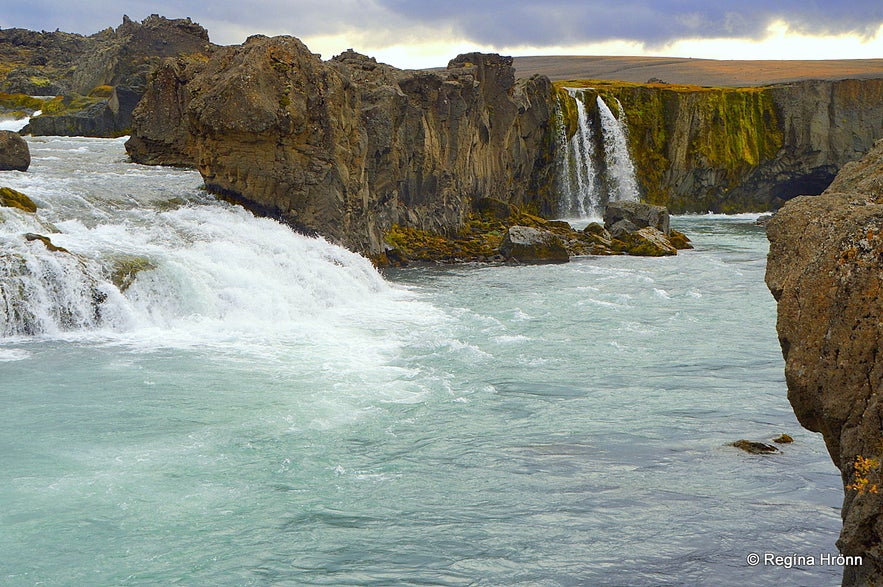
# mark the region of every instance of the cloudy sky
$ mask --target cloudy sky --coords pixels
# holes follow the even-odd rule
[[[883,57],[883,0],[679,0],[547,0],[539,3],[523,0],[287,0],[78,0],[30,0],[11,3],[0,12],[0,28],[19,27],[37,30],[60,30],[88,34],[121,23],[123,13],[139,21],[154,12],[170,18],[189,16],[207,28],[214,43],[239,44],[250,34],[289,34],[301,38],[311,49],[327,58],[349,47],[400,67],[441,66],[458,53],[475,50],[492,51],[512,55],[655,55],[725,59],[814,59]]]

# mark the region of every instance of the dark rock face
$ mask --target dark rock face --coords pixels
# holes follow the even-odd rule
[[[637,228],[652,227],[665,234],[669,233],[670,225],[670,216],[668,211],[665,207],[636,202],[611,202],[604,210],[604,222],[606,226],[612,226],[621,220],[626,220]]]
[[[880,318],[883,314],[883,142],[879,142],[861,162],[847,164],[821,196],[796,198],[788,203],[768,222],[767,233],[771,244],[765,281],[778,302],[778,333],[786,363],[787,395],[802,426],[822,434],[834,464],[841,470],[846,493],[842,513],[844,525],[837,545],[843,554],[863,557],[863,566],[844,568],[844,585],[883,584],[883,494],[859,489],[862,477],[879,486],[883,428],[883,323]],[[859,457],[878,462],[864,472],[857,465]]]
[[[546,263],[569,262],[569,255],[562,242],[556,235],[550,232],[535,228],[523,226],[512,226],[508,230],[500,247],[500,252],[504,257],[516,260],[520,262],[539,263]]]
[[[469,54],[453,59],[444,72],[401,71],[349,50],[326,64],[295,38],[255,36],[241,46],[219,48],[208,62],[180,59],[158,68],[143,100],[135,111],[132,137],[126,148],[135,162],[196,165],[211,190],[263,214],[276,216],[303,230],[314,231],[355,250],[375,254],[382,251],[384,234],[396,225],[449,233],[464,225],[472,199],[491,197],[509,204],[555,198],[551,191],[554,168],[551,83],[542,76],[516,82],[510,58],[495,55]]]
[[[28,144],[17,132],[0,130],[0,171],[27,171],[31,161]]]

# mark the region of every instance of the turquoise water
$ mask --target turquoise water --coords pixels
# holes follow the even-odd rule
[[[839,528],[840,481],[819,436],[800,429],[786,400],[783,365],[775,334],[775,304],[762,282],[767,242],[750,217],[686,216],[675,223],[692,237],[697,249],[668,259],[590,257],[552,266],[465,266],[392,270],[379,275],[361,258],[209,198],[193,172],[128,165],[120,140],[31,139],[33,162],[30,172],[0,174],[0,183],[28,192],[42,208],[36,217],[0,208],[0,284],[4,301],[0,360],[0,585],[553,585],[837,584],[841,568],[753,568],[745,563],[748,552],[813,555],[832,553]],[[757,458],[726,445],[739,438],[766,441],[785,431],[796,439],[778,455]],[[108,280],[115,259],[135,255],[152,262],[123,293]],[[76,255],[66,258],[20,236],[41,231]],[[105,295],[96,314],[94,290]]]

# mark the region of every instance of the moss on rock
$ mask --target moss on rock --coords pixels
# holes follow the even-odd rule
[[[0,206],[16,208],[23,211],[31,213],[35,213],[37,209],[36,205],[28,196],[9,187],[0,187]]]

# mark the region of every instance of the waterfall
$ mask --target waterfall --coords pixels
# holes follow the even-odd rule
[[[607,203],[611,201],[635,201],[639,199],[639,190],[634,166],[629,153],[627,122],[621,104],[617,101],[618,116],[614,115],[603,99],[590,88],[567,88],[567,99],[572,100],[577,114],[575,133],[568,139],[564,114],[564,105],[559,102],[557,116],[559,143],[559,210],[561,216],[569,218],[600,218]],[[591,109],[586,102],[593,94],[596,98]]]
[[[609,201],[637,201],[639,193],[635,169],[628,150],[628,140],[625,114],[620,103],[616,101],[619,117],[614,116],[607,104],[598,96],[597,103],[603,137],[605,157],[608,172],[607,176],[608,184]]]
[[[0,206],[0,340],[9,337],[119,337],[187,345],[230,340],[305,337],[317,344],[339,345],[337,339],[358,341],[351,331],[362,319],[378,320],[404,312],[398,305],[410,295],[388,284],[367,259],[321,239],[305,237],[272,220],[256,217],[239,207],[220,202],[199,189],[201,178],[193,171],[134,165],[125,161],[121,141],[54,137],[28,140],[35,163],[28,172],[5,175],[4,182],[31,197],[37,205],[36,214]],[[408,311],[417,316],[424,310],[412,308]]]
[[[578,115],[576,131],[570,140],[566,140],[566,128],[559,108],[561,142],[566,145],[564,150],[562,175],[564,185],[561,190],[560,208],[561,214],[567,217],[584,218],[598,216],[600,203],[598,190],[596,187],[597,175],[594,165],[595,152],[594,135],[584,102],[578,96],[581,91],[573,88],[566,90],[576,105]]]

